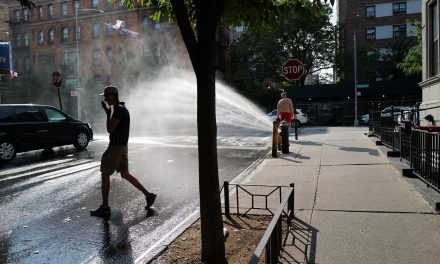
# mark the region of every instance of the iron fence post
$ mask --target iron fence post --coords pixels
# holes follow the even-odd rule
[[[228,218],[230,216],[229,201],[229,183],[228,181],[224,181],[224,200],[225,210],[225,214]]]

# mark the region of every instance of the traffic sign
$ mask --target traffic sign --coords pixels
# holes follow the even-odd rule
[[[283,64],[282,69],[282,73],[284,77],[288,80],[298,80],[304,73],[304,67],[303,63],[296,59],[289,59]]]
[[[61,86],[62,82],[62,78],[61,74],[57,71],[54,71],[52,74],[52,84],[57,88],[59,88]]]

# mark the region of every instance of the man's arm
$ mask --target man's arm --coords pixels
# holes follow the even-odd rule
[[[112,133],[114,131],[120,120],[116,118],[110,117],[110,115],[107,115],[107,120],[106,124],[107,130],[108,133]]]

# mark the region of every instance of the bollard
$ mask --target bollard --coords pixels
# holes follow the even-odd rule
[[[281,123],[281,137],[282,153],[287,154],[289,153],[289,131],[288,124],[287,122],[283,120]]]
[[[294,126],[295,140],[298,140],[298,123],[296,122],[294,122]]]
[[[278,140],[279,142],[278,130],[279,122],[277,121],[273,121],[273,136],[272,153],[272,157],[277,157],[278,147]]]
[[[224,181],[224,201],[225,211],[225,215],[228,217],[230,217],[229,202],[229,183],[228,181]]]

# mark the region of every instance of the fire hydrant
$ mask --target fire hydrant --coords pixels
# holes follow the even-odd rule
[[[281,146],[282,153],[287,154],[289,153],[289,124],[284,120],[283,120],[280,125],[281,129],[281,134],[280,132],[281,138],[281,142],[282,148]]]

